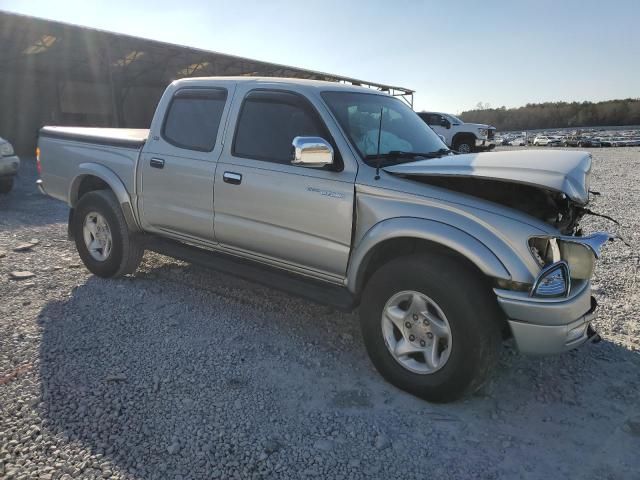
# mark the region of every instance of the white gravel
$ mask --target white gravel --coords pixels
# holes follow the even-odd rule
[[[601,218],[587,218],[584,229],[614,229],[634,247],[610,244],[598,266],[595,283],[600,306],[597,326],[605,341],[562,356],[546,358],[522,357],[506,344],[495,378],[477,395],[450,405],[431,405],[389,386],[373,369],[364,351],[356,317],[149,252],[135,278],[104,280],[90,275],[82,266],[72,244],[66,240],[66,206],[36,192],[34,162],[25,160],[15,191],[0,198],[0,479],[111,479],[322,478],[540,478],[623,479],[640,477],[640,291],[638,283],[640,232],[640,151],[636,148],[594,149],[595,169],[592,188],[601,192],[591,208],[620,219],[620,228]],[[31,272],[34,276],[21,279],[12,278],[12,272]]]

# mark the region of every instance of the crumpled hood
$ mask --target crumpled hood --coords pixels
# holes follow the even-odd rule
[[[591,156],[588,152],[574,151],[548,151],[533,150],[527,151],[496,152],[467,154],[429,159],[385,167],[385,172],[405,176],[449,176],[474,177],[526,184],[562,193],[575,202],[584,205],[589,201],[589,180],[591,165]]]

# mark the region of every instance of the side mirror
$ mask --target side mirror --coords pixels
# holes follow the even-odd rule
[[[327,165],[333,165],[333,147],[327,141],[320,137],[295,137],[292,142],[294,153],[294,159],[290,162],[294,165],[313,168],[321,168]]]
[[[451,124],[448,119],[447,119],[443,117],[440,122],[441,126],[447,128],[445,129],[449,129],[451,128]]]

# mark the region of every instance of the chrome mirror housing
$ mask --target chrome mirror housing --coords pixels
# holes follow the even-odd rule
[[[290,162],[294,165],[315,168],[321,168],[327,165],[333,165],[333,147],[327,141],[320,137],[295,137],[292,142],[294,153],[294,159]]]

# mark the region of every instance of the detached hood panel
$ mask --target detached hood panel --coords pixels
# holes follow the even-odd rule
[[[427,159],[383,168],[388,173],[405,176],[460,177],[474,177],[529,185],[565,194],[571,200],[582,205],[589,202],[589,178],[591,166],[591,155],[585,152],[575,151],[547,151],[533,150],[527,151],[493,152],[449,156],[433,159]]]

